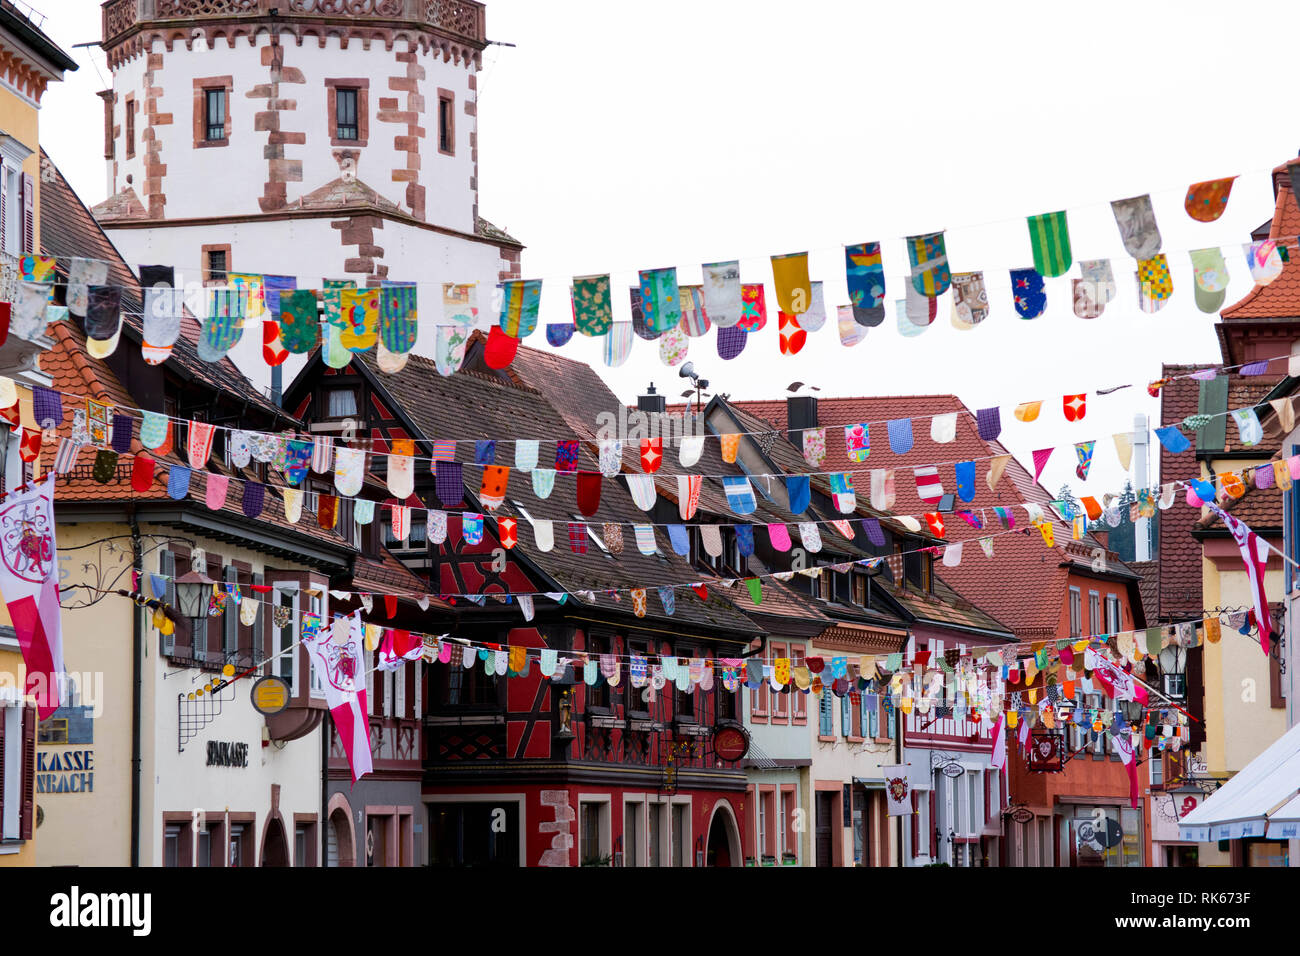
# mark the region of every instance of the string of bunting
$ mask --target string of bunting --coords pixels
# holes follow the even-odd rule
[[[391,374],[401,370],[418,338],[417,283],[391,282],[362,290],[349,280],[324,280],[320,289],[298,289],[297,277],[228,272],[226,286],[205,289],[195,311],[205,315],[198,350],[202,361],[217,361],[239,342],[247,320],[263,319],[263,356],[271,366],[320,346],[327,366],[344,367],[356,352],[375,350],[378,367]],[[558,348],[576,333],[604,339],[604,362],[613,368],[627,360],[634,336],[660,342],[660,359],[673,366],[685,359],[690,340],[718,327],[717,350],[724,360],[738,356],[750,333],[763,328],[768,318],[763,284],[742,284],[739,259],[703,264],[701,285],[680,285],[676,267],[642,270],[630,296],[631,321],[615,321],[610,274],[574,277],[570,293],[572,323],[547,325],[547,342]],[[36,339],[51,318],[84,317],[90,355],[103,358],[115,351],[120,334],[122,288],[108,283],[109,262],[73,257],[68,264],[66,304],[49,311],[58,258],[29,255],[19,259],[10,327],[24,338]],[[909,337],[921,334],[935,320],[938,296],[953,289],[952,325],[966,331],[985,321],[990,313],[983,272],[951,272],[942,231],[905,237],[910,269],[903,299],[895,300],[899,333]],[[1136,259],[1139,308],[1148,313],[1159,311],[1173,294],[1173,282],[1149,193],[1110,203],[1125,250]],[[1034,267],[1009,270],[1015,310],[1022,320],[1038,318],[1046,309],[1046,279],[1064,276],[1074,263],[1065,210],[1026,217]],[[782,354],[795,354],[828,320],[821,283],[811,281],[807,251],[770,257]],[[846,284],[851,302],[836,311],[842,342],[852,346],[885,320],[886,280],[879,240],[844,246]],[[164,362],[178,338],[187,300],[171,266],[140,266],[145,295],[142,351],[147,362]],[[542,279],[503,281],[499,317],[490,327],[485,359],[492,368],[503,368],[511,362],[520,341],[537,331]],[[476,284],[443,283],[435,355],[437,371],[450,375],[460,367],[470,331],[480,325]],[[1117,293],[1109,259],[1080,260],[1080,277],[1071,279],[1075,315],[1085,319],[1097,318]],[[1210,314],[1221,308],[1229,272],[1220,247],[1191,250],[1197,307]],[[1223,214],[1235,176],[1191,185],[1183,206],[1196,221],[1213,222]],[[1265,286],[1280,274],[1291,250],[1285,239],[1269,239],[1242,244],[1254,282]]]
[[[378,652],[375,671],[395,670],[414,660],[471,668],[480,663],[488,676],[526,677],[534,660],[543,676],[559,684],[621,685],[625,666],[632,687],[659,690],[671,683],[684,693],[712,690],[716,675],[727,691],[768,685],[774,692],[831,693],[871,709],[878,703],[889,709],[977,720],[1003,710],[1012,729],[1023,719],[1053,729],[1059,721],[1090,725],[1098,732],[1123,719],[1123,711],[1095,707],[1058,710],[1062,703],[1075,701],[1077,693],[1139,703],[1147,714],[1146,740],[1161,747],[1177,738],[1186,741],[1187,714],[1171,700],[1132,675],[1131,666],[1169,646],[1194,647],[1221,640],[1223,621],[1218,611],[1172,624],[1140,630],[1083,635],[1052,641],[957,646],[938,654],[929,650],[868,655],[795,658],[719,657],[688,658],[651,654],[570,651],[477,641],[364,623],[364,649]],[[242,585],[215,585],[209,606],[210,617],[247,609],[269,602],[242,596]],[[299,612],[302,637],[255,667],[318,638],[326,622],[320,613]],[[1228,614],[1227,626],[1245,635],[1252,631],[1250,612],[1237,610]],[[287,628],[294,618],[291,609],[270,603],[276,627]],[[351,627],[352,615],[335,615],[331,627],[335,641]],[[296,590],[298,585],[252,585],[254,591]],[[157,596],[165,598],[165,576],[151,575]],[[1151,701],[1151,693],[1167,701],[1164,707]],[[1158,720],[1171,721],[1157,733]],[[156,611],[155,623],[168,618]],[[343,599],[349,592],[330,592]]]
[[[283,465],[287,486],[206,471],[194,451],[191,433],[190,465],[168,465],[167,494],[178,501],[190,497],[193,472],[205,474],[204,504],[216,511],[226,506],[232,481],[243,487],[241,510],[250,518],[261,517],[268,487],[281,493],[288,522],[300,521],[307,493],[302,487],[311,459],[311,442],[287,441],[287,448],[304,444],[294,462]],[[646,555],[660,553],[655,530],[665,528],[675,553],[690,554],[689,527],[700,527],[706,552],[716,557],[722,553],[721,528],[736,528],[742,554],[753,554],[753,524],[688,523],[698,504],[701,476],[679,476],[680,523],[609,521],[601,523],[603,549],[622,553],[624,527],[632,527],[638,549]],[[424,512],[427,540],[441,545],[454,525],[468,545],[482,542],[485,515],[479,512],[442,510],[407,504],[414,492],[414,473],[406,467],[401,487],[394,478],[400,471],[389,459],[388,490],[403,496],[386,504],[395,540],[409,540],[413,513]],[[1291,480],[1300,476],[1300,455],[1261,469],[1253,466],[1240,473],[1227,471],[1208,479],[1192,479],[1191,489],[1202,500],[1215,500],[1220,490],[1228,497],[1240,497],[1251,474],[1257,487],[1289,487]],[[937,511],[912,515],[892,513],[894,470],[872,469],[871,503],[880,513],[916,533],[925,525],[936,538],[946,538],[945,512]],[[130,483],[141,494],[152,488],[158,462],[147,454],[114,450],[124,445],[111,441],[111,447],[99,447],[91,475],[105,485],[117,479],[119,459],[125,455],[133,460]],[[797,526],[803,546],[814,553],[822,549],[820,526],[829,524],[847,538],[855,537],[849,518],[815,519],[764,523],[774,548],[784,552],[791,548],[789,525]],[[757,509],[749,476],[722,476],[729,506],[741,517]],[[480,500],[491,514],[504,502],[509,468],[485,466]],[[1043,524],[1044,507],[1035,503],[1015,503],[992,508],[1003,527],[1014,528],[1018,508],[1049,538],[1050,527]],[[1177,489],[1189,484],[1171,481],[1156,489],[1138,489],[1134,514],[1154,513],[1156,503],[1168,508]],[[832,500],[842,515],[857,510],[852,471],[831,474]],[[55,473],[66,474],[76,466],[84,440],[95,441],[90,433],[62,439],[54,464]],[[578,484],[578,507],[583,516],[592,517],[599,508],[601,473],[579,472],[590,481]],[[1079,500],[1089,521],[1104,518],[1113,528],[1122,520],[1109,493],[1099,502],[1094,495]],[[657,490],[652,476],[626,474],[635,504],[645,511],[653,506]],[[944,494],[935,469],[915,469],[918,491],[924,502],[939,505]],[[811,502],[808,475],[783,476],[794,512],[806,511]],[[314,493],[317,522],[324,529],[334,529],[339,519],[339,496]],[[435,490],[441,501],[461,502],[465,491],[459,468],[452,485],[440,470]],[[547,552],[554,546],[554,520],[532,518],[521,508],[532,526],[538,547]],[[359,526],[374,521],[375,500],[343,495],[352,505],[352,520]],[[956,463],[959,495],[964,502],[973,498],[974,461]],[[1082,537],[1081,518],[1070,501],[1060,498],[1049,503],[1065,523],[1073,522],[1074,538]],[[494,515],[503,547],[512,548],[518,541],[518,518]],[[585,521],[567,521],[572,551],[585,554],[589,527]],[[335,488],[340,491],[361,491],[361,466],[336,473]],[[21,457],[32,462],[40,453],[42,432],[24,432]],[[957,510],[957,515],[980,531],[989,519],[986,508]],[[860,518],[863,530],[874,544],[885,541],[878,517]],[[994,490],[1010,456],[993,458],[985,483]],[[539,486],[534,474],[533,491],[544,498],[551,488]]]
[[[700,580],[602,589],[579,589],[540,593],[546,597],[563,604],[569,594],[592,601],[598,593],[617,600],[623,592],[630,595],[635,616],[642,617],[646,612],[646,598],[649,588],[655,589],[666,614],[674,614],[676,589],[689,587],[702,599],[708,598],[708,583],[716,583],[728,589],[743,581],[754,603],[762,603],[762,580],[792,581],[797,574],[813,579],[825,571],[843,574],[855,565],[869,570],[889,564],[897,580],[905,555],[925,553],[940,558],[944,566],[958,566],[962,559],[965,540],[941,545],[929,545],[882,556],[871,556],[796,570],[771,572],[735,577],[715,577]],[[1157,507],[1172,507],[1177,489],[1187,489],[1187,505],[1198,507],[1207,503],[1229,523],[1236,520],[1215,506],[1212,479],[1196,479],[1170,481],[1157,499],[1153,489],[1140,491],[1130,506],[1130,519],[1154,516]],[[440,592],[435,596],[447,601],[465,600],[484,606],[489,598],[505,603],[517,600],[526,620],[532,620],[537,592],[527,594],[509,593],[493,594]],[[1038,530],[1045,546],[1054,547],[1054,521],[1068,525],[1075,540],[1081,539],[1086,529],[1083,516],[1077,515],[1067,519],[1057,514],[1043,513],[1040,508],[1029,525]],[[1012,527],[975,538],[986,558],[995,557],[994,539],[1005,535],[1028,533],[1029,528],[1015,529],[1011,520]],[[390,602],[390,617],[394,613],[398,598],[410,600],[409,595],[386,594],[379,592],[355,592],[365,602],[379,596]],[[1274,551],[1286,561],[1291,562],[1284,552],[1259,537],[1259,546]],[[1300,470],[1300,455],[1286,465]],[[416,601],[427,610],[429,594]],[[1107,517],[1119,519],[1115,508]],[[1202,500],[1200,493],[1210,496]]]
[[[968,410],[827,425],[707,434],[667,434],[639,439],[642,453],[652,466],[661,460],[664,442],[678,441],[682,466],[691,468],[698,460],[707,440],[717,438],[725,461],[734,461],[735,442],[741,437],[765,437],[781,432],[801,434],[801,449],[816,467],[825,456],[817,457],[818,446],[824,451],[827,427],[844,427],[847,452],[852,460],[865,460],[871,449],[869,426],[886,425],[892,453],[908,454],[914,439],[914,422],[931,421],[931,440],[941,444],[955,440],[955,423],[959,417],[974,418],[985,441],[997,438],[1001,430],[1001,405],[972,412]],[[475,445],[475,463],[490,455],[495,463],[496,445],[516,444],[516,466],[530,471],[538,459],[538,447],[543,441],[564,445],[584,440],[572,435],[544,438],[467,438],[411,439],[416,444],[430,444],[431,455],[407,455],[416,463],[451,459],[460,443]],[[1271,362],[1287,361],[1289,374],[1300,375],[1300,355],[1294,352],[1234,365],[1222,365],[1147,382],[1147,392],[1154,398],[1169,382],[1185,379],[1208,380],[1234,371],[1245,377],[1265,375]],[[37,423],[46,429],[64,422],[64,398],[78,404],[94,402],[90,396],[34,385],[33,392]],[[126,405],[108,407],[111,412],[134,413],[142,419],[142,433],[156,434],[167,427],[191,424],[193,420]],[[216,424],[198,423],[216,432],[238,435],[255,443],[297,437],[294,432],[265,432]],[[1088,391],[1063,395],[1061,406],[1066,421],[1074,423],[1086,417]],[[12,421],[17,396],[14,380],[0,375],[0,413]],[[1038,421],[1044,404],[1043,400],[1017,403],[1013,417],[1022,422]],[[1102,397],[1139,384],[1132,383],[1091,390]],[[87,419],[103,419],[107,414],[87,404]],[[599,439],[603,450],[616,445],[621,456],[621,440]],[[630,430],[634,435],[640,424],[629,416]]]
[[[302,488],[309,469],[324,474],[335,464],[334,488],[340,495],[318,493],[317,518],[323,529],[336,526],[339,499],[353,502],[353,521],[364,526],[374,519],[375,500],[356,497],[362,491],[367,451],[333,446],[329,440],[239,433],[243,441],[232,441],[227,451],[235,467],[244,467],[254,458],[282,468],[287,486],[206,471],[215,427],[199,422],[190,422],[186,452],[189,465],[168,465],[167,493],[178,500],[189,496],[194,471],[206,474],[205,502],[214,510],[226,506],[231,481],[243,486],[242,511],[251,518],[261,516],[267,487],[280,491],[291,523],[299,521],[306,493]],[[120,456],[132,457],[131,486],[142,493],[152,486],[158,462],[148,454],[127,452],[134,432],[134,419],[88,399],[87,408],[74,411],[71,436],[62,439],[54,463],[55,473],[66,474],[77,465],[82,447],[97,448],[92,476],[103,484],[116,480]],[[425,512],[427,530],[435,544],[445,540],[449,518],[459,517],[468,544],[481,540],[483,513],[446,511],[408,503],[414,494],[414,458],[403,454],[389,454],[386,483],[396,500],[387,504],[397,540],[408,540],[412,513]],[[923,520],[936,537],[945,537],[943,511],[909,515],[893,514],[895,469],[863,469],[827,473],[833,504],[841,514],[852,514],[858,506],[853,476],[869,474],[871,507],[917,532]],[[697,509],[703,475],[677,475],[679,510],[683,523],[603,522],[604,528],[632,527],[644,554],[657,553],[653,530],[666,527],[677,553],[688,553],[687,523]],[[751,481],[762,478],[782,480],[795,514],[810,507],[810,474],[796,475],[719,475],[730,508],[740,517],[754,512],[758,504]],[[1245,493],[1243,481],[1253,475],[1256,487],[1287,487],[1299,474],[1295,457],[1261,469],[1222,473],[1213,478],[1231,498]],[[943,463],[954,467],[957,496],[964,503],[974,499],[978,461],[989,461],[985,482],[994,491],[1011,456],[1006,454]],[[578,471],[575,448],[572,457],[577,509],[586,518],[599,510],[602,480],[622,473],[613,467],[597,472]],[[820,551],[819,526],[829,524],[852,537],[847,518],[768,523],[769,532],[782,531],[772,542],[780,551],[789,550],[788,525],[798,526],[806,547]],[[481,455],[483,474],[479,497],[483,507],[493,513],[505,502],[511,469]],[[1236,421],[1242,443],[1248,447],[1262,440],[1262,427],[1253,407],[1190,417],[1180,427],[1197,429],[1216,417],[1230,415]],[[435,492],[443,506],[459,505],[464,499],[463,463],[437,460]],[[937,466],[913,467],[919,497],[927,504],[940,507],[944,493]],[[0,412],[22,436],[22,458],[34,462],[43,446],[43,431],[19,427],[16,392],[13,405]],[[623,474],[637,507],[650,511],[658,492],[653,474]],[[171,425],[157,429],[146,423],[141,430],[142,442],[156,453],[171,451]],[[1164,446],[1173,453],[1187,452],[1191,444],[1176,425],[1153,429]],[[532,468],[532,489],[539,498],[550,497],[558,470]],[[1028,502],[993,509],[1004,525],[1014,525],[1013,510],[1023,507],[1035,524],[1042,507]],[[1095,441],[1074,444],[1080,461],[1075,473],[1086,479]],[[1132,451],[1132,432],[1113,436],[1121,465],[1127,469]],[[1086,495],[1080,499],[1089,520],[1099,520],[1109,507]],[[541,545],[553,541],[552,522],[528,516],[537,534],[540,527]],[[956,513],[977,529],[983,526],[985,510],[961,509]],[[1295,419],[1287,399],[1274,402],[1285,429]],[[1054,449],[1034,451],[1035,479]],[[874,542],[881,532],[869,517],[865,530]],[[1175,483],[1165,483],[1158,498],[1169,500]],[[570,535],[573,549],[586,540],[586,534]],[[500,517],[509,531],[515,531],[517,519]],[[585,522],[570,522],[570,532],[584,532]],[[693,526],[716,529],[724,525],[703,522]],[[1138,497],[1154,496],[1154,489],[1141,489]],[[1073,519],[1073,511],[1060,511],[1063,521]],[[1052,501],[1059,510],[1068,503]]]

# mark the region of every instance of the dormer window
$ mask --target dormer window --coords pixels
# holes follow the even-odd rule
[[[358,412],[357,390],[352,387],[338,387],[325,389],[325,418],[345,418],[356,416]]]
[[[851,581],[851,602],[861,607],[866,607],[868,604],[868,577],[864,574],[852,574],[850,579]]]

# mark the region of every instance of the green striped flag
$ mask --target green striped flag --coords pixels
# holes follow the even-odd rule
[[[1035,268],[1043,277],[1054,277],[1062,275],[1071,267],[1072,259],[1065,211],[1027,217]]]

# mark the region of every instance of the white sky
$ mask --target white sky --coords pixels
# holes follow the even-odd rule
[[[1194,306],[1188,249],[1222,245],[1232,278],[1225,305],[1252,287],[1240,246],[1274,208],[1268,170],[1298,153],[1300,125],[1281,122],[1295,95],[1285,55],[1300,23],[1300,7],[1277,3],[1235,15],[1220,3],[1001,4],[804,2],[663,0],[649,7],[620,3],[493,0],[488,5],[488,37],[518,45],[488,48],[479,82],[480,212],[526,244],[524,276],[544,279],[541,323],[569,321],[568,276],[612,272],[618,319],[628,319],[626,290],[639,269],[677,265],[681,282],[700,282],[699,263],[740,258],[743,282],[768,282],[769,323],[736,361],[719,360],[712,335],[692,341],[690,358],[718,390],[739,398],[781,397],[794,380],[817,385],[824,396],[956,393],[972,408],[1002,405],[1005,443],[1028,465],[1032,449],[1059,445],[1042,479],[1052,491],[1068,480],[1077,495],[1119,491],[1124,483],[1109,435],[1130,428],[1134,412],[1158,413],[1143,387],[1165,362],[1218,361],[1214,321]],[[83,65],[43,103],[42,141],[89,205],[105,197],[101,101],[107,70],[102,51],[71,46],[100,37],[96,0],[38,0],[49,33]],[[1120,291],[1101,318],[1088,322],[1073,317],[1068,276],[1048,281],[1048,312],[1035,322],[1020,321],[1012,307],[1007,269],[1033,264],[1024,216],[1067,209],[1075,259],[1111,258]],[[932,327],[919,338],[902,339],[895,328],[893,300],[901,297],[908,262],[900,237],[945,228],[952,271],[985,271],[991,317],[971,332],[952,329],[948,294]],[[1150,192],[1176,285],[1172,302],[1154,316],[1137,309],[1132,259],[1124,252],[1108,201]],[[810,249],[812,278],[824,281],[829,320],[797,357],[779,357],[769,255]],[[887,280],[887,321],[852,350],[840,346],[833,309],[847,300],[841,245],[882,239]],[[632,400],[651,380],[674,401],[687,384],[659,362],[657,344],[637,339],[627,365],[605,371],[597,345],[577,334],[562,353],[593,364],[622,398]],[[1193,222],[1181,207],[1189,183],[1240,173],[1225,215],[1213,225]],[[1085,421],[1068,425],[1060,413],[1060,395],[1132,382],[1139,387],[1089,399]],[[1071,442],[1098,439],[1091,478],[1078,482]],[[1020,424],[1009,415],[1016,403],[1044,399],[1040,421]],[[527,344],[547,349],[541,327]]]

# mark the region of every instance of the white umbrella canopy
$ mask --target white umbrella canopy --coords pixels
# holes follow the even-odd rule
[[[1300,835],[1300,725],[1292,728],[1178,823],[1182,840],[1201,842],[1249,837],[1288,838]]]

